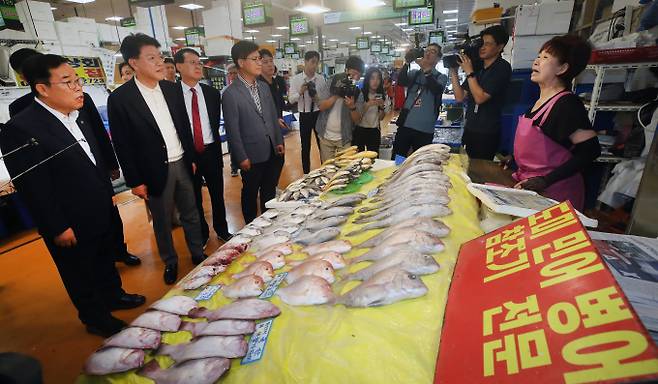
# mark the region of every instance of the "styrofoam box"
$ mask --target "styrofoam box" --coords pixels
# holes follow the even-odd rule
[[[538,4],[534,4],[532,5],[519,5],[516,9],[515,21],[514,28],[514,34],[517,36],[527,36],[536,34],[537,24],[539,16],[540,9]]]
[[[539,35],[535,36],[514,36],[510,63],[513,70],[531,68],[533,62],[537,56],[539,49],[545,42],[558,35]]]
[[[133,33],[136,33],[136,28],[134,27],[120,27],[118,28],[119,32],[119,39],[122,40],[126,37]]]
[[[76,25],[77,29],[82,32],[93,33],[98,34],[97,26],[96,23],[92,24],[86,23],[81,23],[73,22],[69,21],[70,24]]]
[[[552,34],[565,34],[569,32],[571,18],[574,6],[574,0],[560,0],[562,1],[549,2],[545,2],[540,5],[540,9],[536,32],[537,35]]]
[[[54,16],[51,7],[50,3],[45,2],[41,2],[30,0],[28,4],[28,0],[24,0],[15,4],[18,14],[23,13],[28,16],[27,18],[29,21],[31,14],[31,18],[35,20],[48,21],[54,21]],[[28,5],[29,5],[29,11],[28,9]]]
[[[119,35],[115,26],[107,24],[98,23],[97,25],[98,33],[100,41],[107,42],[112,42],[119,43]]]
[[[86,24],[95,25],[96,23],[95,19],[91,18],[75,17],[70,17],[66,19],[68,22],[73,23]]]
[[[93,33],[84,31],[80,31],[79,33],[80,39],[82,45],[88,45],[99,46],[98,33]]]
[[[80,45],[81,43],[78,26],[79,24],[57,21],[55,23],[55,28],[59,37],[59,40],[67,45]]]
[[[33,26],[27,26],[26,30],[28,29],[32,34],[36,30],[34,37],[41,40],[54,41],[58,40],[58,36],[55,27],[54,23],[51,21],[45,21],[35,20]]]

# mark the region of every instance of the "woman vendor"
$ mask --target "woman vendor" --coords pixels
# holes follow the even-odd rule
[[[573,78],[585,69],[591,53],[591,47],[586,41],[576,36],[566,35],[552,38],[543,45],[532,67],[531,80],[539,85],[541,95],[532,108],[519,118],[514,145],[514,159],[518,167],[513,176],[517,183],[514,188],[533,190],[558,201],[569,200],[575,209],[582,210],[584,203],[584,183],[582,171],[600,155],[600,147],[596,133],[593,129],[582,101],[575,95],[569,91]]]

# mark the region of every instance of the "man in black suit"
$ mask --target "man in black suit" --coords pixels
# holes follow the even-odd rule
[[[118,208],[113,205],[113,222],[115,245],[115,261],[124,263],[130,266],[135,266],[141,264],[141,260],[136,256],[130,253],[127,248],[123,231],[123,223]],[[24,72],[25,69],[29,70],[29,65],[25,65],[28,61],[37,59],[44,54],[29,48],[24,48],[16,51],[10,57],[10,64],[13,69],[22,76],[26,76]],[[107,136],[101,117],[91,97],[87,94],[83,92],[84,98],[82,109],[86,112],[90,119],[89,123],[95,134]],[[119,166],[110,140],[101,140],[99,144],[111,180],[117,180],[120,176]],[[34,102],[35,94],[31,92],[15,100],[9,106],[10,118],[14,116],[29,106]]]
[[[113,193],[101,147],[108,144],[108,137],[95,131],[91,125],[91,117],[81,108],[84,101],[82,82],[65,58],[57,55],[44,55],[28,62],[30,70],[25,72],[33,93],[37,95],[33,103],[11,119],[0,137],[0,147],[5,153],[32,140],[39,144],[28,147],[5,158],[5,163],[21,196],[24,200],[37,224],[38,229],[57,267],[67,292],[88,332],[106,337],[117,332],[127,324],[111,315],[110,310],[133,308],[145,303],[144,296],[126,294],[121,287],[121,280],[113,261],[112,197]]]
[[[265,203],[275,197],[275,191],[284,162],[285,149],[282,134],[279,125],[276,106],[267,84],[256,80],[262,74],[262,58],[255,43],[241,40],[232,47],[231,54],[234,62],[238,68],[238,78],[227,87],[223,95],[223,114],[232,159],[240,166],[243,185],[241,199],[243,215],[247,224],[257,217],[258,200],[259,194],[261,213],[265,210]]]
[[[166,284],[173,284],[177,278],[178,256],[174,247],[172,235],[172,212],[175,204],[179,211],[188,247],[194,263],[198,264],[205,258],[199,216],[196,207],[192,177],[196,169],[194,146],[187,116],[182,106],[184,102],[176,84],[164,80],[164,66],[158,41],[144,34],[134,34],[123,39],[120,49],[123,57],[135,71],[134,78],[115,90],[110,96],[108,102],[108,112],[112,136],[117,154],[127,185],[132,188],[132,193],[146,201],[153,217],[153,226],[160,256],[165,264],[164,279]]]
[[[188,127],[192,132],[195,150],[197,169],[194,179],[196,202],[199,215],[204,243],[209,239],[209,227],[205,219],[202,201],[202,188],[204,178],[208,189],[212,203],[213,225],[214,229],[219,239],[225,242],[232,237],[228,229],[224,199],[223,170],[223,158],[219,131],[220,121],[221,96],[219,91],[214,88],[198,82],[203,78],[203,72],[199,54],[194,50],[189,48],[183,48],[176,53],[174,57],[177,71],[181,74],[182,81],[178,84],[187,114],[189,123]]]

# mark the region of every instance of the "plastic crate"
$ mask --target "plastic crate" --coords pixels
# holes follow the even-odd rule
[[[598,50],[592,51],[589,63],[592,64],[603,64],[624,63],[645,62],[658,61],[658,46],[650,46],[646,47],[626,48]]]

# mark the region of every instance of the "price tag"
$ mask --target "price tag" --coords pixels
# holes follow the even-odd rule
[[[264,321],[257,324],[254,332],[249,340],[247,353],[241,362],[241,366],[258,361],[262,358],[272,325],[273,319],[268,320]]]
[[[198,301],[208,300],[213,297],[216,293],[223,286],[219,285],[208,285],[196,296],[195,300]]]
[[[285,277],[287,276],[287,272],[283,272],[283,273],[278,274],[271,280],[266,288],[263,292],[259,297],[261,299],[267,299],[272,297]]]

